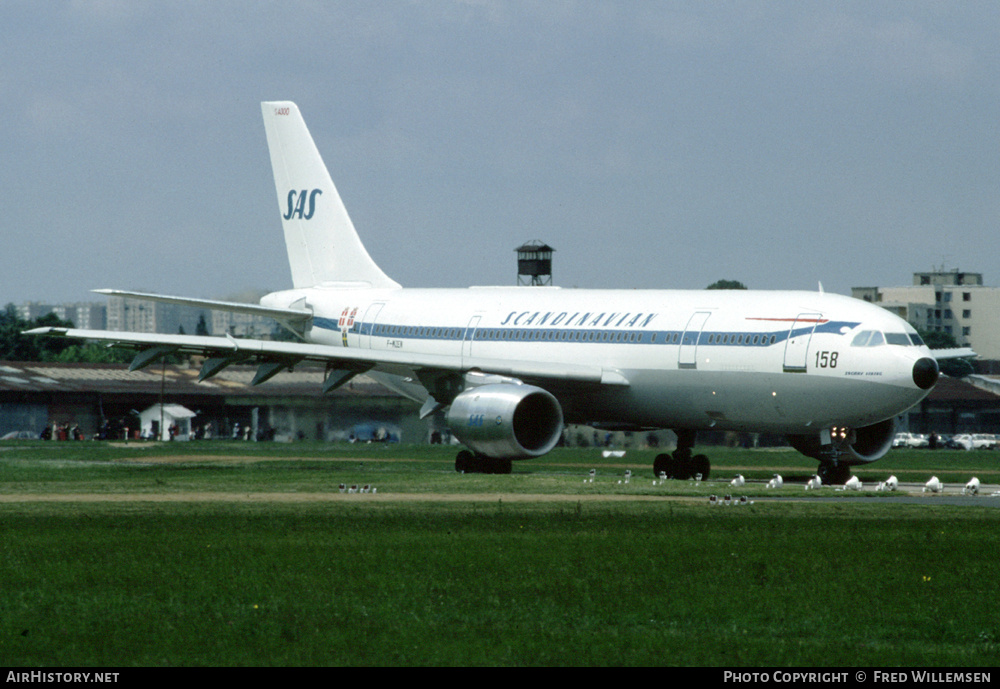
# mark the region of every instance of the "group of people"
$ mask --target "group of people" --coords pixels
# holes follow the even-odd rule
[[[156,423],[141,431],[137,428],[129,426],[127,418],[115,420],[105,419],[93,437],[94,440],[157,440]],[[77,422],[54,422],[46,425],[39,435],[39,439],[62,441],[87,439]],[[224,430],[218,434],[213,422],[209,421],[200,425],[192,426],[190,438],[194,440],[207,440],[227,437]],[[254,439],[252,425],[235,422],[232,427],[231,436],[233,440],[249,441]],[[265,426],[257,433],[256,440],[275,440],[276,430]],[[169,439],[174,440],[180,433],[180,428],[175,422],[168,427]]]
[[[154,426],[141,430],[130,427],[125,418],[115,420],[105,419],[98,430],[94,435],[93,440],[126,440],[130,439],[153,440],[157,439],[157,434]],[[45,427],[39,437],[43,440],[82,440],[86,438],[78,423],[62,423],[54,422]],[[196,428],[193,437],[197,439],[209,439],[213,437],[213,425],[211,421]],[[175,422],[168,427],[169,439],[173,440],[180,432],[180,428]],[[233,439],[243,438],[243,431],[238,423],[234,425]],[[250,426],[245,426],[246,434],[250,433]]]
[[[40,439],[45,440],[56,440],[60,441],[73,440],[84,440],[84,435],[77,423],[70,424],[68,423],[54,423],[50,425],[46,425],[40,435]]]

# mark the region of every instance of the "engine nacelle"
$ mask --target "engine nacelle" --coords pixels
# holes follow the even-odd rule
[[[559,441],[563,427],[563,415],[559,403],[552,394],[536,386],[508,383],[497,383],[479,386],[465,391],[456,396],[449,409],[446,418],[452,433],[458,440],[475,452],[488,457],[514,459],[537,457],[549,452]]]
[[[831,439],[834,449],[842,454],[838,458],[838,463],[852,465],[873,462],[883,457],[891,447],[895,432],[895,420],[891,418],[869,426],[858,428],[835,428],[831,430]],[[829,454],[825,453],[818,434],[813,435],[789,435],[788,439],[793,448],[808,456],[821,461],[829,459]]]

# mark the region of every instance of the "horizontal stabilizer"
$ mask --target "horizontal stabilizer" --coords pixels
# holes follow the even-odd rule
[[[311,309],[301,308],[278,308],[244,303],[202,299],[110,289],[97,289],[93,292],[109,296],[114,296],[214,310],[267,317],[288,322],[299,322],[309,320],[313,315]]]

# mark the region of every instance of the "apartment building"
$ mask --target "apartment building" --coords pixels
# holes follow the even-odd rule
[[[984,286],[982,274],[954,271],[914,272],[912,285],[896,287],[852,287],[852,296],[878,304],[895,313],[920,329],[950,333],[959,345],[971,347],[981,359],[1000,360],[1000,288]]]

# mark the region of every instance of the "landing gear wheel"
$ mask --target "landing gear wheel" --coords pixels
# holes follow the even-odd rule
[[[455,468],[458,473],[508,474],[512,473],[512,460],[508,458],[493,458],[475,454],[468,450],[461,450],[457,455],[455,463]]]
[[[677,437],[677,446],[673,456],[671,471],[667,471],[668,478],[673,478],[679,480],[686,480],[694,475],[694,460],[692,456],[692,449],[695,443],[696,437],[696,431],[688,429],[674,430]]]
[[[486,463],[486,473],[495,474],[512,474],[512,460],[508,458],[484,458]]]
[[[658,479],[662,473],[668,478],[672,476],[673,468],[673,460],[670,454],[658,454],[654,460],[653,467],[654,477]]]
[[[673,463],[673,475],[669,477],[679,480],[688,480],[693,475],[692,470],[692,461],[691,457],[685,458],[678,457],[675,452]]]
[[[849,465],[840,463],[836,464],[824,462],[820,464],[817,472],[824,486],[831,485],[843,485],[850,479],[851,473],[851,469]]]
[[[702,471],[703,478],[708,468],[700,468],[695,463],[696,458],[682,459],[675,454],[672,458],[670,454],[660,454],[655,458],[653,469],[655,478],[659,478],[662,473],[667,479],[684,480],[693,477],[696,471]],[[701,455],[698,457],[704,457],[705,467],[707,467],[708,458]]]
[[[656,478],[660,478],[661,472],[667,479],[686,480],[689,470],[689,461],[678,458],[676,454],[673,457],[669,454],[658,454],[654,460],[653,472]]]
[[[475,458],[472,452],[468,450],[462,450],[457,453],[455,464],[455,468],[458,473],[472,473],[474,470]]]
[[[694,455],[690,462],[691,471],[690,472],[690,477],[696,478],[698,474],[701,474],[701,480],[708,480],[710,473],[710,462],[708,457],[704,454]]]
[[[702,481],[708,479],[710,472],[710,463],[708,457],[702,454],[692,456],[692,451],[696,438],[696,432],[692,430],[675,430],[678,440],[677,448],[673,454],[660,454],[655,457],[653,465],[654,477],[659,478],[662,472],[667,478],[679,480],[687,480],[701,474]]]

